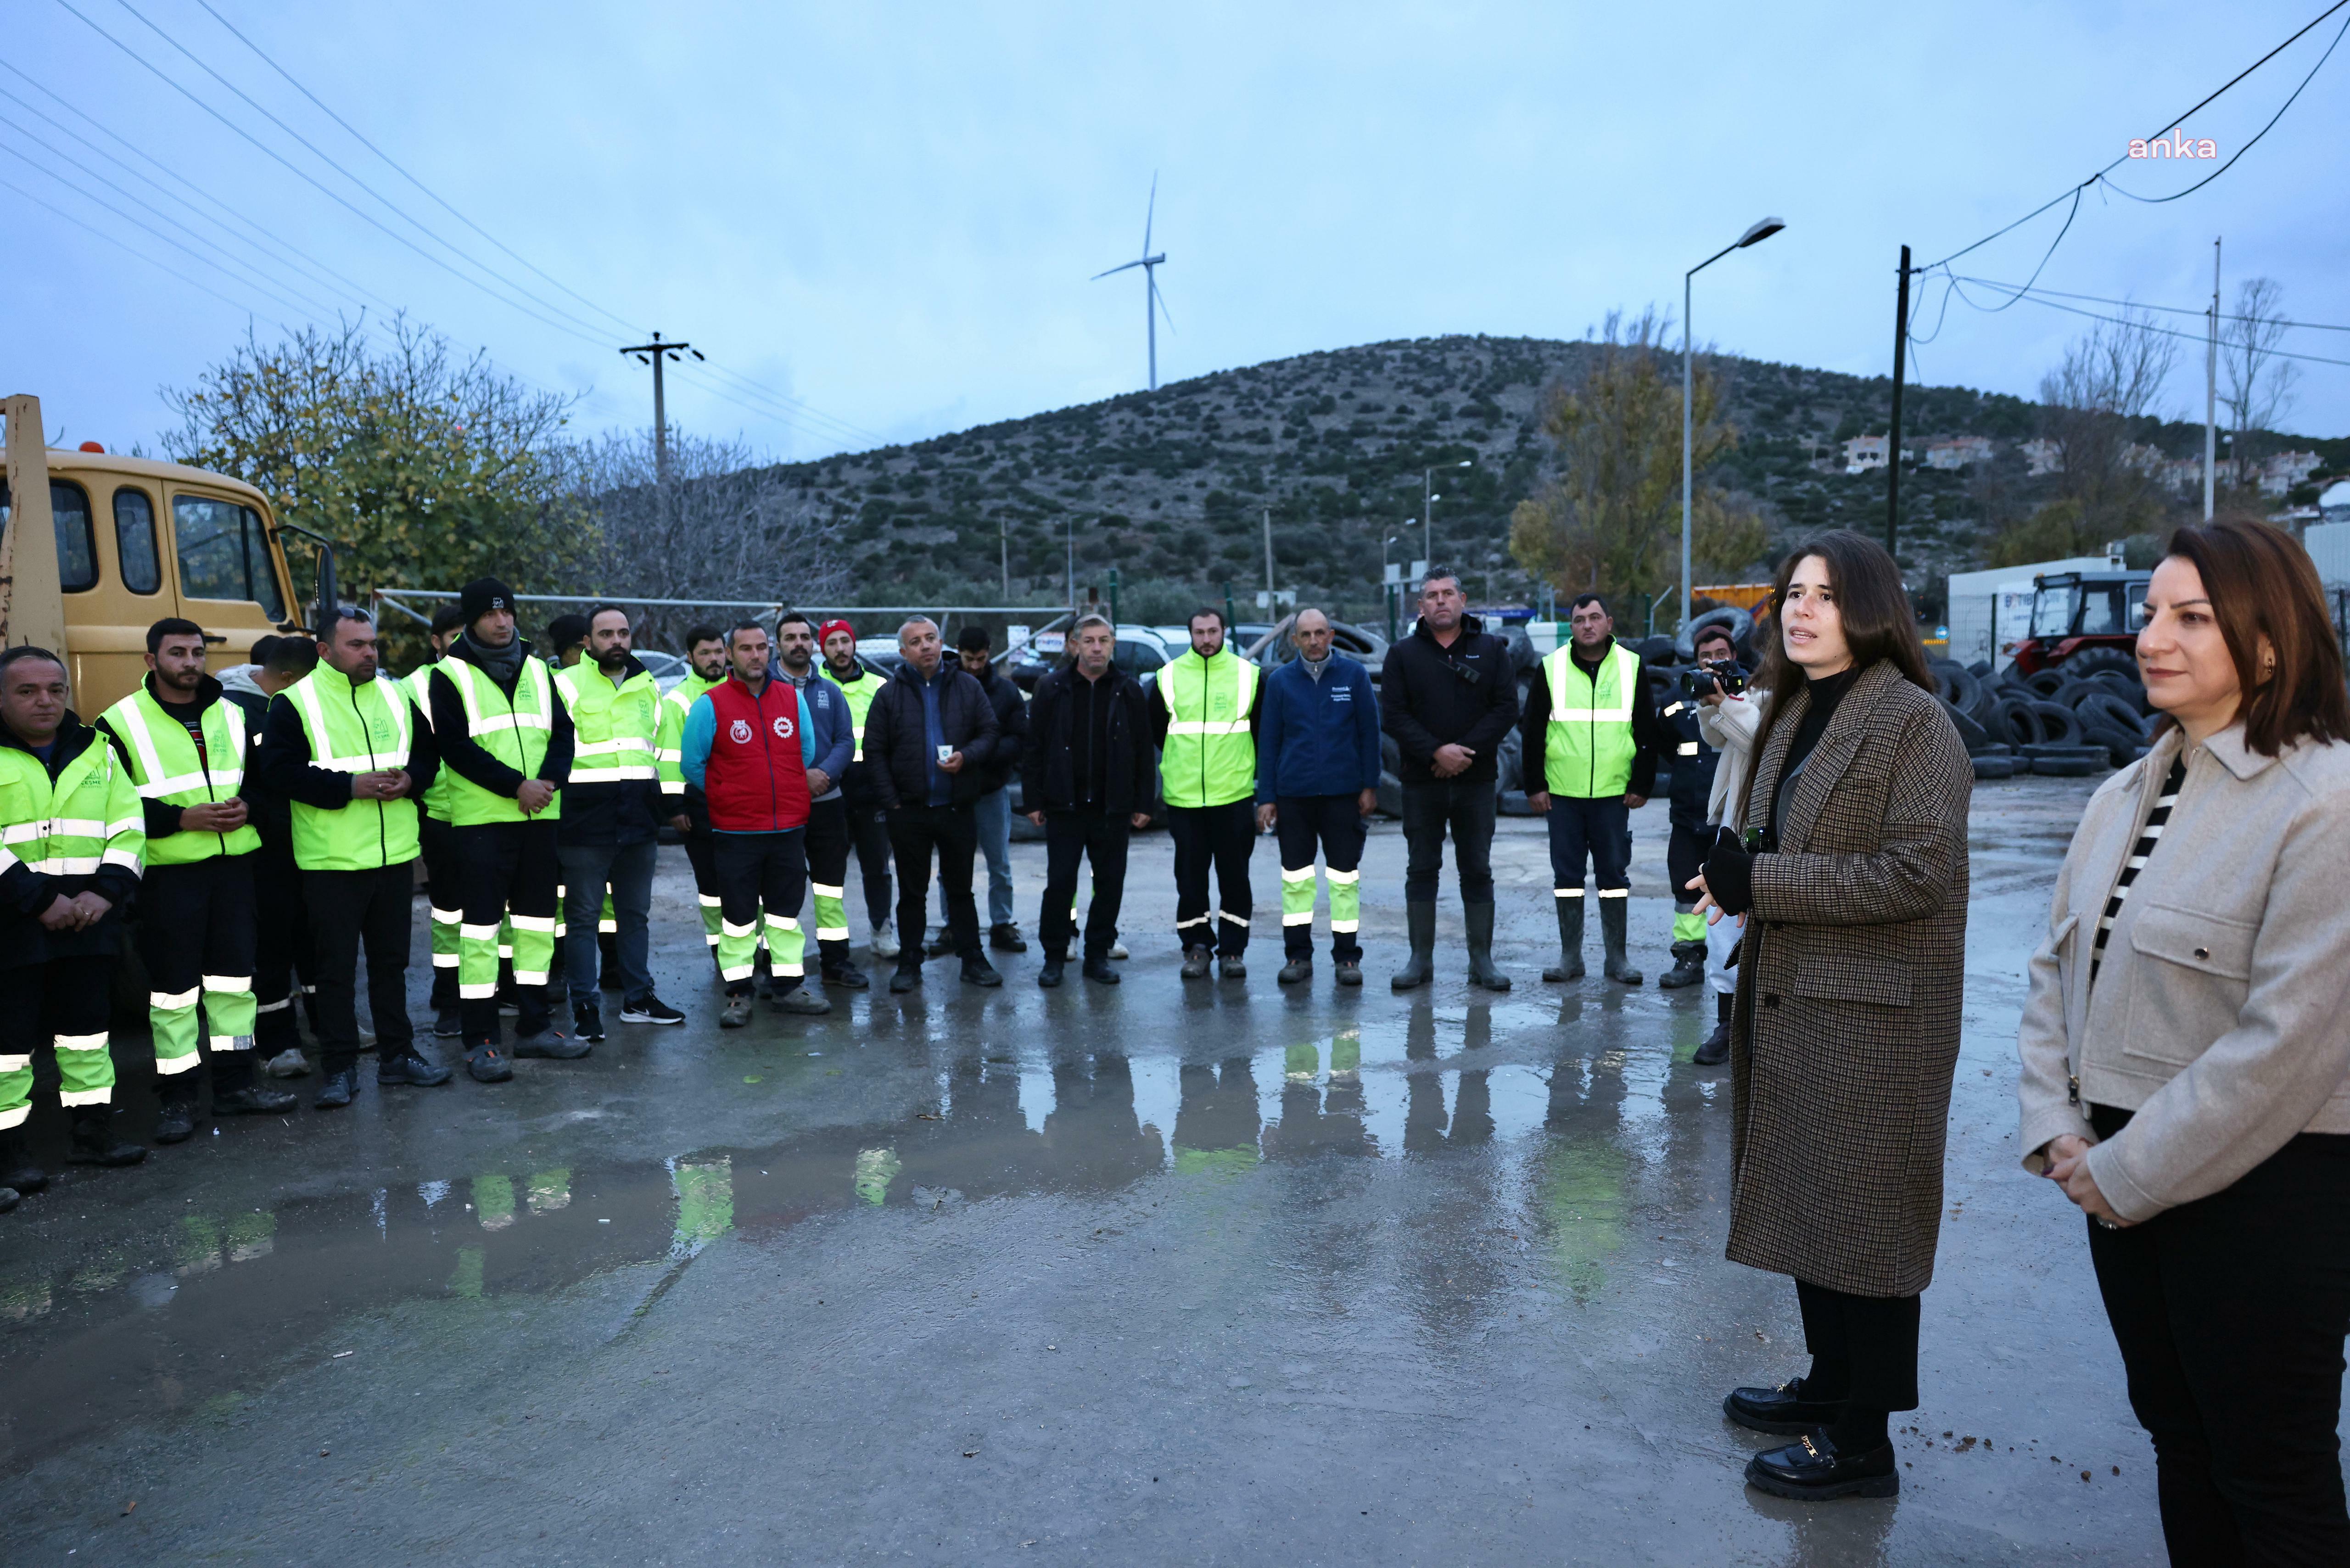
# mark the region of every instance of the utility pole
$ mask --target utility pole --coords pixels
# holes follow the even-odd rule
[[[2215,503],[2216,430],[2216,377],[2220,326],[2221,238],[2214,236],[2214,285],[2210,313],[2207,351],[2207,408],[2206,436],[2202,465],[2203,496],[2203,519],[2208,523],[2213,518]]]
[[[650,364],[653,371],[653,391],[656,469],[657,483],[665,495],[670,479],[670,462],[668,450],[663,369],[663,360],[679,361],[684,353],[691,353],[695,360],[702,361],[706,358],[687,342],[667,343],[656,330],[650,343],[619,349],[623,354],[635,357],[641,363]]]
[[[1263,509],[1263,540],[1265,557],[1267,604],[1270,618],[1277,618],[1277,593],[1270,510],[1269,505]]]
[[[1890,426],[1887,458],[1888,482],[1888,508],[1886,528],[1886,547],[1888,555],[1895,554],[1898,539],[1902,418],[1901,413],[1903,386],[1906,371],[1906,343],[1910,275],[1910,246],[1901,246],[1897,300],[1897,327],[1894,351]]]
[[[1000,545],[1002,563],[1003,592],[1005,602],[1010,600],[1008,556],[1008,515],[1000,514]]]

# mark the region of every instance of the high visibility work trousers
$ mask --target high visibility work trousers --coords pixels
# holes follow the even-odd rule
[[[307,871],[303,873],[306,901],[316,933],[318,960],[317,1028],[323,1072],[333,1075],[354,1064],[360,1046],[356,1008],[358,967],[361,944],[365,944],[369,1008],[380,1062],[392,1061],[411,1052],[413,1035],[406,1002],[406,974],[410,958],[413,862],[403,862],[374,869]]]
[[[844,889],[852,839],[844,800],[836,798],[813,802],[806,829],[805,848],[814,905],[814,919],[821,969],[832,972],[848,961],[849,934]]]
[[[466,1048],[498,1043],[497,961],[501,922],[509,922],[518,1008],[515,1037],[527,1041],[549,1028],[547,984],[553,960],[560,876],[556,821],[543,820],[475,825],[452,827],[461,859],[463,898],[458,979]]]
[[[1630,846],[1628,808],[1621,795],[1581,799],[1554,794],[1546,817],[1555,898],[1579,899],[1585,896],[1586,867],[1589,867],[1601,899],[1628,898],[1628,864]]]
[[[458,976],[461,960],[463,895],[463,859],[453,826],[431,815],[420,814],[420,842],[428,880],[431,929],[431,958],[433,972],[431,1003],[437,1011],[459,1006]]]
[[[714,952],[721,941],[722,901],[716,866],[715,836],[707,826],[695,826],[685,835],[684,846],[694,879],[706,945]]]
[[[1247,944],[1253,903],[1248,867],[1256,836],[1253,799],[1245,798],[1212,807],[1168,807],[1177,888],[1176,933],[1183,949],[1212,948],[1224,956],[1239,957]],[[1209,900],[1209,877],[1213,867],[1219,900],[1212,911]]]
[[[714,853],[722,900],[722,929],[718,950],[720,969],[729,996],[751,993],[755,950],[763,919],[773,969],[775,996],[798,989],[804,978],[804,939],[796,913],[806,894],[806,869],[805,828],[772,833],[715,833]]]
[[[1328,885],[1333,959],[1341,962],[1359,962],[1359,861],[1367,834],[1357,794],[1278,798],[1275,826],[1282,867],[1284,944],[1285,956],[1293,960],[1310,958],[1313,949],[1313,917],[1315,899],[1315,866],[1317,846],[1324,859]]]
[[[1668,874],[1673,891],[1675,913],[1671,939],[1675,944],[1706,941],[1708,929],[1703,915],[1694,910],[1698,895],[1685,885],[1699,875],[1715,834],[1711,828],[1693,828],[1676,821],[1671,826],[1668,847]]]
[[[139,936],[141,957],[150,977],[150,1017],[159,1076],[166,1095],[193,1094],[193,1079],[172,1083],[199,1065],[198,1007],[203,1005],[211,1053],[250,1053],[255,1030],[255,852],[147,867],[140,883]],[[222,1087],[240,1087],[234,1068],[224,1064]],[[236,1064],[249,1071],[249,1056]]]
[[[313,994],[316,982],[315,940],[307,914],[302,875],[287,845],[265,840],[262,849],[253,856],[255,922],[254,985],[255,1044],[258,1051],[270,1055],[301,1044],[295,1010],[296,997]]]
[[[60,1071],[60,1102],[66,1106],[109,1105],[116,1075],[109,1050],[109,1010],[115,960],[113,956],[59,958],[47,963],[0,968],[0,989],[8,1000],[0,1009],[0,1134],[7,1134],[28,1119],[35,1049],[44,1044],[53,1046]]]

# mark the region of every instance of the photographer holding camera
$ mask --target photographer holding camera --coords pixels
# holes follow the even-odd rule
[[[1684,885],[1699,873],[1714,834],[1708,803],[1720,755],[1706,741],[1698,717],[1707,704],[1716,705],[1745,690],[1745,672],[1738,664],[1725,628],[1716,625],[1700,628],[1697,664],[1680,673],[1679,693],[1658,712],[1668,739],[1665,758],[1670,767],[1668,867],[1676,898],[1671,947],[1674,965],[1659,981],[1660,989],[1690,986],[1705,977],[1707,948],[1707,925]]]
[[[1692,836],[1681,832],[1681,754],[1675,754],[1674,832],[1668,857],[1676,894],[1676,957],[1682,930],[1691,926],[1702,932],[1709,987],[1717,997],[1717,1025],[1692,1058],[1698,1065],[1719,1065],[1727,1060],[1736,977],[1728,961],[1735,951],[1744,919],[1725,919],[1708,927],[1687,898],[1686,884],[1697,872],[1683,873],[1684,858],[1698,867],[1741,791],[1769,693],[1749,684],[1728,626],[1718,623],[1700,628],[1695,646],[1697,666],[1682,677],[1689,705],[1668,721],[1685,746],[1689,728],[1700,738],[1706,778],[1702,824]]]

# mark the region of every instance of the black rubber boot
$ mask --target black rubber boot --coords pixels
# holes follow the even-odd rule
[[[1581,979],[1586,971],[1581,953],[1585,919],[1585,898],[1579,896],[1555,898],[1561,945],[1561,961],[1558,965],[1544,968],[1542,978],[1547,982],[1559,983]]]
[[[1697,1050],[1692,1059],[1696,1064],[1708,1066],[1718,1065],[1725,1062],[1729,1054],[1731,1028],[1735,999],[1733,994],[1723,993],[1717,996],[1718,1023],[1711,1034]]]
[[[0,1184],[22,1195],[30,1195],[45,1189],[48,1183],[47,1172],[26,1162],[21,1140],[11,1135],[0,1135]]]
[[[1672,969],[1659,979],[1659,989],[1678,989],[1697,983],[1704,978],[1704,969],[1707,949],[1703,940],[1674,942],[1671,947],[1674,962]]]
[[[1492,902],[1479,904],[1464,902],[1463,908],[1466,928],[1471,984],[1491,992],[1504,992],[1511,989],[1513,981],[1493,964],[1492,951],[1496,908]]]
[[[1608,979],[1631,986],[1641,985],[1644,978],[1642,972],[1630,965],[1627,953],[1628,899],[1622,898],[1607,898],[1601,900],[1601,918],[1604,949],[1604,971]]]
[[[143,1146],[120,1138],[111,1127],[112,1106],[100,1105],[72,1107],[68,1158],[72,1162],[120,1168],[136,1165],[143,1161],[148,1151]]]
[[[1428,983],[1432,977],[1432,960],[1436,922],[1436,905],[1432,902],[1412,902],[1407,904],[1407,919],[1410,953],[1405,968],[1390,978],[1391,990],[1399,992],[1416,989]]]

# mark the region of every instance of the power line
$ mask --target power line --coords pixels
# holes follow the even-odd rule
[[[2350,30],[2350,19],[2345,25],[2309,72],[2268,122],[2219,168],[2189,186],[2167,195],[2151,197],[2141,196],[2126,189],[2101,174],[2100,179],[2106,188],[2131,200],[2147,204],[2158,204],[2180,199],[2220,177],[2264,137],[2292,106]]]
[[[1951,275],[1957,281],[2018,293],[2028,294],[2172,314],[2204,317],[2210,314],[2209,306],[2196,307],[2174,306],[2041,288],[2023,287],[1977,277]],[[2251,317],[2222,313],[2220,318],[2224,321],[2249,321],[2290,328],[2342,332],[2350,332],[2350,326],[2293,321],[2275,317]]]
[[[4,178],[0,178],[0,188],[11,191],[43,208],[188,285],[228,305],[250,317],[262,315],[248,305],[237,301],[136,249],[75,215],[35,195]],[[294,330],[290,325],[281,320],[277,324],[287,332]]]
[[[2063,304],[2036,293],[2014,296],[2031,299],[2033,303],[2090,319],[2123,326],[2158,335],[2180,338],[2200,344],[2208,341],[2205,334],[2180,331],[2126,317],[2109,316]],[[2340,359],[2279,350],[2268,350],[2273,357],[2310,363],[2350,367],[2350,359]],[[2004,288],[2012,286],[1991,284],[1977,279],[1961,279],[1955,275],[1950,275],[1952,288],[1958,290],[1960,299],[1980,311],[1987,307],[1974,305],[1959,287],[1961,282],[1975,282],[1988,286]]]

